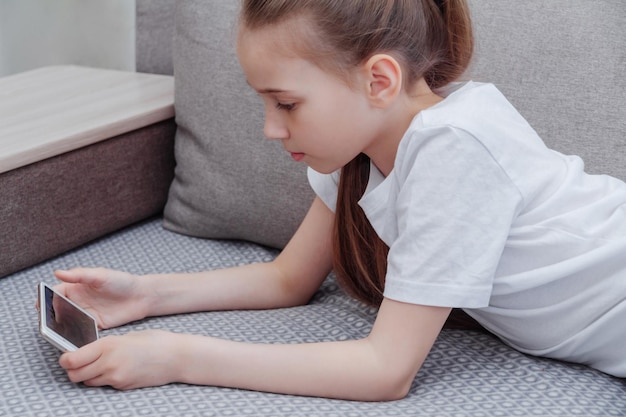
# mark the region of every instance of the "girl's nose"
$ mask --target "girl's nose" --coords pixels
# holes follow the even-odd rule
[[[281,119],[280,115],[270,110],[266,110],[265,114],[264,135],[269,139],[280,140],[287,139],[289,135],[288,129],[285,126]]]

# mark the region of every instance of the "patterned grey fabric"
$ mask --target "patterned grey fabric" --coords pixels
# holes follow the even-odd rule
[[[279,395],[231,389],[173,384],[168,386],[121,392],[106,388],[91,388],[71,383],[57,363],[59,352],[38,336],[37,316],[34,306],[37,282],[55,283],[51,270],[78,266],[102,266],[128,270],[135,273],[190,271],[224,267],[272,259],[276,252],[259,246],[235,241],[210,241],[182,236],[163,230],[160,219],[152,219],[45,263],[0,280],[0,412],[0,417],[91,416],[107,417],[142,416],[325,416],[429,416],[626,416],[626,381],[610,377],[585,367],[525,356],[509,348],[493,337],[478,333],[446,330],[441,335],[415,381],[408,397],[400,401],[385,403],[363,403]],[[150,328],[164,329],[260,343],[286,343],[349,339],[366,336],[377,313],[346,297],[330,277],[309,305],[296,308],[254,312],[215,312],[153,318],[104,332],[103,336]]]

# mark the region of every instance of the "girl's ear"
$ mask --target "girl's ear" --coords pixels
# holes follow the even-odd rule
[[[366,91],[369,99],[375,107],[387,107],[398,95],[402,88],[402,70],[396,59],[389,55],[385,54],[378,54],[373,56],[364,64],[363,69],[365,73]]]

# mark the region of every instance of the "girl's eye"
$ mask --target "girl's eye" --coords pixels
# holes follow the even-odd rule
[[[291,111],[294,110],[295,106],[295,104],[291,103],[290,104],[282,103],[278,102],[275,107],[279,110]]]

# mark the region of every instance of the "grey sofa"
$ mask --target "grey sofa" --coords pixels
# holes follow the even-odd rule
[[[584,416],[626,416],[626,382],[582,366],[526,356],[515,351],[486,333],[444,329],[405,400],[386,403],[364,403],[287,396],[230,389],[177,384],[126,392],[71,384],[57,362],[59,353],[38,336],[34,304],[36,282],[55,283],[51,271],[76,266],[104,266],[138,273],[198,271],[272,259],[293,231],[313,196],[306,185],[303,167],[286,160],[275,146],[262,138],[262,114],[257,99],[244,83],[233,53],[233,31],[237,2],[218,0],[137,0],[138,71],[174,74],[176,81],[176,128],[168,121],[0,176],[0,234],[13,236],[14,244],[5,243],[0,286],[0,417],[19,416]],[[626,180],[626,79],[626,4],[622,0],[470,1],[477,34],[476,60],[467,77],[496,83],[552,147],[563,152],[581,155],[592,173],[608,173]],[[377,313],[342,294],[330,276],[308,305],[296,308],[256,312],[215,312],[153,318],[104,332],[108,336],[151,327],[263,343],[285,343],[351,339],[366,335]],[[38,199],[23,193],[36,193],[49,183],[73,198],[115,180],[121,184],[118,193],[100,193],[99,204],[57,206],[55,210],[72,210],[61,225],[53,218],[40,218],[11,211],[16,202],[32,202],[34,213]],[[108,163],[93,169],[104,154]],[[40,225],[28,224],[27,218],[39,219]],[[39,237],[48,244],[33,247]]]

